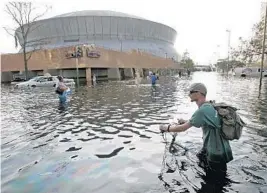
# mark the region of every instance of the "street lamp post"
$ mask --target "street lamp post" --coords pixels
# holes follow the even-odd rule
[[[266,31],[267,15],[267,4],[266,6],[265,15],[264,28],[262,44],[262,50],[261,65],[261,69],[260,80],[259,91],[261,90],[262,84],[263,69],[264,59],[265,51],[265,47]]]
[[[230,44],[231,30],[228,30],[227,28],[226,32],[228,32],[228,56],[227,69],[227,77],[228,75],[230,61]]]

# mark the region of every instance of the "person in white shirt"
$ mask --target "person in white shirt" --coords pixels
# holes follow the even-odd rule
[[[93,74],[93,83],[95,86],[96,82],[96,76],[97,75]]]
[[[63,79],[63,77],[61,76],[59,76],[57,77],[59,81],[56,85],[56,93],[62,95],[64,91],[68,89],[68,87],[64,84]]]

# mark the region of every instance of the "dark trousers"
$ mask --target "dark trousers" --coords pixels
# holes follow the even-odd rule
[[[224,188],[228,183],[229,185],[229,180],[226,175],[227,167],[226,163],[219,163],[209,162],[207,159],[206,155],[206,151],[202,149],[197,155],[197,156],[199,160],[199,166],[203,168],[206,174],[207,175],[203,175],[202,178],[204,181],[205,182],[201,182],[201,188],[196,192],[199,193],[215,193],[224,192]]]
[[[203,168],[208,176],[208,174],[215,174],[221,176],[225,176],[227,170],[227,166],[225,162],[219,163],[211,162],[207,160],[206,151],[205,149],[201,149],[201,150],[197,155],[197,156],[199,160],[199,166]]]

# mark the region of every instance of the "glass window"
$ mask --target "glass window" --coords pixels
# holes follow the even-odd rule
[[[45,78],[41,77],[36,81],[41,82],[46,82],[48,80]]]

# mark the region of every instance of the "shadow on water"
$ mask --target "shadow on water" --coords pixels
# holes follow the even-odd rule
[[[36,193],[46,192],[71,193],[77,191],[82,193],[91,192],[99,193],[112,192],[206,192],[226,192],[259,193],[266,192],[267,170],[267,82],[263,84],[261,95],[258,98],[258,80],[250,78],[243,79],[231,77],[225,78],[215,73],[200,73],[195,73],[190,77],[161,77],[154,89],[146,79],[140,81],[130,80],[118,82],[103,82],[91,87],[82,87],[77,91],[73,92],[69,101],[65,104],[59,104],[53,89],[45,88],[40,89],[36,88],[16,89],[8,85],[2,85],[1,94],[1,121],[1,164],[2,192]],[[178,134],[172,149],[163,139],[158,129],[158,124],[169,123],[172,118],[179,117],[188,119],[196,109],[196,105],[189,102],[187,89],[190,84],[198,81],[205,83],[208,88],[208,98],[230,103],[240,109],[240,113],[247,125],[240,140],[231,142],[234,158],[228,165],[227,176],[221,179],[215,176],[207,176],[204,170],[198,166],[196,154],[202,147],[202,129],[193,128],[186,132]],[[172,139],[169,134],[166,139],[169,143]]]

